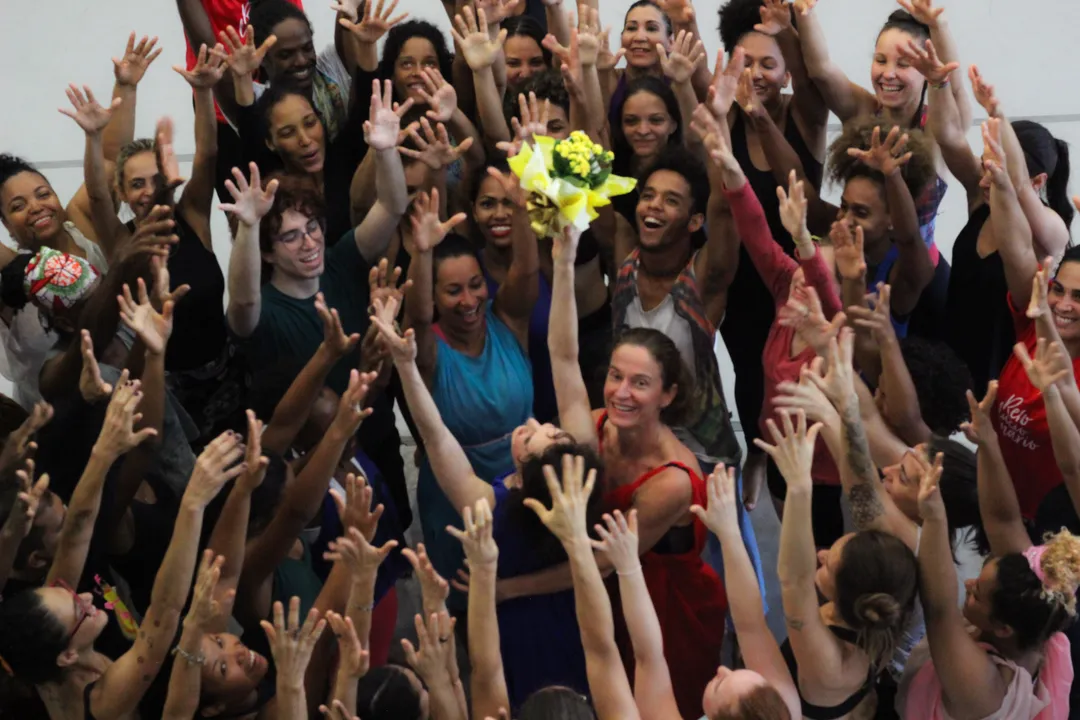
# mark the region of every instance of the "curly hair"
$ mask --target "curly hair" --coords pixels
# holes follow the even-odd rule
[[[41,177],[48,183],[47,178],[33,165],[24,159],[11,154],[4,153],[0,155],[0,189],[13,177],[24,172],[34,173]],[[4,208],[0,206],[0,217],[3,217]]]
[[[969,410],[965,392],[973,385],[969,368],[947,344],[914,336],[907,336],[899,342],[902,357],[913,382],[923,421],[934,434],[947,436],[959,431],[960,424],[968,420]]]
[[[115,162],[115,166],[114,181],[117,189],[122,191],[124,186],[126,165],[129,160],[136,155],[143,152],[154,152],[156,148],[156,143],[154,139],[150,138],[140,138],[126,144],[120,149]]]
[[[504,95],[503,102],[503,111],[508,127],[512,118],[520,118],[520,108],[518,96],[523,94],[527,97],[532,91],[540,102],[547,100],[551,105],[561,107],[568,116],[570,112],[570,99],[560,72],[551,68],[535,73],[509,89]]]
[[[891,128],[881,126],[877,118],[863,117],[845,124],[842,132],[831,144],[828,151],[828,176],[830,181],[842,186],[854,177],[867,177],[884,186],[885,180],[884,175],[848,154],[848,149],[855,148],[867,150],[871,147],[871,140],[875,128],[880,127],[881,138],[884,139]],[[901,169],[901,174],[913,198],[917,198],[937,175],[933,152],[933,140],[919,129],[908,129],[903,132],[909,137],[903,151],[913,153],[910,159]]]
[[[991,614],[994,619],[1012,628],[1019,650],[1037,648],[1054,634],[1067,628],[1076,618],[1076,590],[1080,575],[1080,539],[1065,529],[1055,535],[1047,535],[1045,542],[1047,547],[1040,560],[1040,567],[1046,578],[1045,585],[1033,571],[1026,557],[1019,553],[1006,554],[998,561],[997,586],[991,597]]]
[[[411,20],[394,26],[387,32],[381,60],[376,72],[377,76],[384,80],[393,78],[396,63],[406,42],[415,37],[424,38],[431,43],[435,51],[439,66],[439,71],[448,82],[452,81],[452,72],[453,54],[449,49],[444,35],[438,27],[428,22],[420,20]]]
[[[729,55],[733,52],[739,41],[746,35],[754,31],[754,27],[761,22],[760,8],[764,5],[762,0],[730,0],[719,8],[719,33],[722,45]]]
[[[312,218],[324,221],[326,211],[323,195],[310,179],[286,175],[275,175],[279,182],[271,210],[260,220],[260,251],[264,253],[272,252],[273,242],[280,230],[284,211],[293,210]],[[267,183],[274,178],[265,178]]]

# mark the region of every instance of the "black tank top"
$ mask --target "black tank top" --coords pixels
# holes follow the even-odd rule
[[[170,291],[184,284],[190,285],[191,291],[175,306],[173,332],[166,349],[166,367],[171,373],[198,369],[221,358],[226,342],[226,332],[223,300],[225,289],[225,279],[215,254],[205,247],[195,232],[180,214],[175,214],[175,232],[180,241],[171,248],[167,264],[170,277]],[[125,225],[133,234],[136,228],[133,220]]]
[[[860,688],[839,705],[828,707],[814,705],[806,701],[799,689],[803,717],[813,720],[835,720],[853,711],[873,689],[873,682],[875,674],[874,668],[871,666],[866,680]],[[787,664],[792,677],[798,689],[798,663],[791,648],[790,640],[786,639],[781,647],[782,654]],[[828,629],[839,639],[852,645],[856,645],[858,634],[853,630],[838,626],[828,625]]]
[[[996,252],[984,258],[979,256],[977,246],[979,235],[990,215],[989,204],[984,204],[972,212],[967,223],[956,239],[952,253],[952,265],[947,294],[945,339],[970,370],[976,397],[984,396],[989,381],[997,378],[1012,353],[1012,348],[1016,341],[1014,326],[1007,299],[1008,287],[1000,254]]]

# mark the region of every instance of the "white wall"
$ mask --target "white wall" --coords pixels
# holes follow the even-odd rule
[[[177,127],[177,152],[183,155],[193,152],[190,92],[182,79],[168,67],[184,60],[183,34],[172,1],[116,0],[92,3],[73,0],[55,0],[46,7],[32,0],[0,0],[0,67],[7,68],[0,89],[0,151],[20,154],[41,165],[63,199],[70,196],[82,182],[81,159],[85,137],[75,124],[55,110],[67,103],[63,90],[69,82],[89,85],[100,97],[107,97],[112,85],[111,57],[122,52],[129,31],[158,36],[165,50],[139,88],[137,136],[149,136],[159,115],[172,115]],[[995,85],[1009,115],[1030,117],[1046,124],[1054,134],[1070,142],[1080,142],[1080,96],[1075,91],[1074,69],[1080,65],[1080,53],[1073,41],[1080,23],[1080,5],[1072,0],[955,0],[944,2],[964,63],[978,63],[986,77]],[[819,7],[834,59],[858,82],[868,82],[869,64],[877,32],[888,13],[897,7],[891,0],[822,0]],[[937,241],[948,254],[953,240],[966,221],[963,191],[954,185],[945,199],[938,222]],[[319,46],[331,42],[334,17],[327,1],[309,0],[307,7]],[[712,56],[718,49],[717,10],[722,0],[698,0],[697,8],[706,46]],[[448,33],[449,24],[439,0],[401,0],[398,8],[437,23]],[[601,0],[603,24],[612,26],[615,39],[627,1]],[[215,224],[215,248],[224,263],[228,252],[228,234],[222,217]],[[725,363],[725,386],[731,389],[730,363]]]

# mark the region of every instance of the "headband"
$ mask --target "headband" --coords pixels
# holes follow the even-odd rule
[[[1046,572],[1043,567],[1043,557],[1049,546],[1044,544],[1030,547],[1022,553],[1029,566],[1042,585],[1041,597],[1048,602],[1063,605],[1070,615],[1075,615],[1075,608],[1077,587],[1061,587],[1048,585]]]
[[[1023,552],[1023,555],[1027,561],[1031,569],[1039,580],[1045,587],[1046,581],[1046,577],[1041,565],[1041,560],[1043,555],[1047,549],[1047,545],[1033,545]]]
[[[71,308],[78,302],[87,296],[100,274],[87,260],[50,248],[45,247],[35,254],[26,266],[23,284],[28,299],[50,312],[62,311]]]

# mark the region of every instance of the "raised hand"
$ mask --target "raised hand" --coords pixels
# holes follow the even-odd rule
[[[87,135],[100,135],[111,120],[112,113],[122,102],[121,97],[113,98],[107,108],[100,105],[97,101],[89,87],[84,85],[81,91],[76,84],[71,84],[65,92],[74,109],[59,108],[59,112],[73,119]]]
[[[170,276],[165,258],[155,255],[150,258],[151,272],[153,281],[152,292],[155,307],[164,307],[166,303],[177,303],[190,292],[191,286],[185,283],[171,290]]]
[[[398,298],[390,297],[385,300],[377,299],[372,302],[374,313],[370,318],[373,325],[377,327],[380,338],[397,364],[409,364],[415,362],[417,351],[415,336],[413,329],[409,328],[402,334],[397,326],[396,318],[399,305]]]
[[[390,80],[384,80],[381,97],[378,79],[372,82],[372,94],[370,103],[369,118],[363,125],[364,137],[369,146],[376,150],[390,150],[398,144],[401,117],[414,105],[414,100],[410,98],[400,105],[393,102],[392,84]]]
[[[346,437],[353,437],[360,425],[372,412],[372,408],[365,408],[364,404],[371,384],[376,377],[375,373],[360,373],[355,369],[350,372],[350,381],[339,402],[337,413],[332,423],[331,429],[342,433]]]
[[[663,73],[676,85],[681,85],[688,82],[696,70],[698,65],[705,60],[705,52],[701,40],[696,40],[692,32],[680,30],[671,45],[670,51],[666,50],[663,45],[658,43],[656,47],[660,60]]]
[[[246,464],[240,461],[245,457],[245,448],[240,435],[231,431],[226,431],[209,443],[198,457],[183,497],[183,502],[196,508],[203,509],[213,500],[227,482],[246,471]]]
[[[384,7],[385,0],[363,2],[364,8],[364,15],[358,18],[358,7],[359,3],[354,0],[346,0],[346,2],[336,2],[329,7],[345,16],[338,19],[339,24],[354,35],[362,43],[374,44],[395,25],[410,17],[408,12],[391,17],[398,4],[398,0],[394,0]]]
[[[735,101],[747,116],[753,119],[759,119],[764,117],[767,113],[754,88],[752,74],[751,70],[747,67],[740,76],[736,91]]]
[[[690,128],[697,136],[705,147],[713,161],[729,172],[742,172],[719,123],[727,122],[726,118],[719,118],[713,115],[706,105],[700,103],[695,109],[691,117]]]
[[[968,440],[981,447],[990,444],[997,443],[998,437],[990,416],[995,403],[998,389],[998,382],[994,380],[989,382],[985,396],[981,401],[977,401],[971,390],[966,391],[970,414],[970,421],[961,424],[960,428]]]
[[[399,543],[395,540],[391,540],[380,547],[373,546],[364,537],[363,533],[357,527],[351,527],[346,529],[345,535],[328,543],[328,551],[324,553],[323,559],[334,562],[343,561],[355,575],[366,572],[374,574],[388,555]]]
[[[969,77],[976,102],[986,111],[989,117],[994,118],[1000,118],[1000,105],[995,93],[994,86],[989,84],[985,81],[976,65],[969,66]]]
[[[339,517],[344,527],[358,529],[367,542],[371,542],[375,535],[379,521],[386,508],[381,503],[372,509],[373,489],[367,482],[363,475],[348,473],[344,481],[345,496],[335,489],[330,491],[336,506]]]
[[[418,132],[415,124],[406,128],[406,132],[412,139],[419,149],[415,150],[398,145],[398,151],[405,156],[418,160],[434,170],[439,170],[453,163],[459,158],[472,146],[473,138],[469,137],[456,146],[452,145],[445,125],[439,122],[434,130],[427,118],[421,118],[420,127],[423,131],[423,136]]]
[[[244,458],[244,471],[238,477],[236,484],[239,489],[250,494],[262,484],[269,464],[269,459],[262,455],[261,438],[264,427],[264,423],[257,418],[253,410],[247,409],[246,413],[247,425],[247,439]]]
[[[718,50],[713,79],[708,91],[706,104],[715,117],[726,121],[727,115],[736,97],[739,81],[745,67],[745,50],[740,46],[736,46],[728,63],[724,65],[724,50]]]
[[[334,699],[330,706],[324,705],[319,705],[319,711],[326,720],[361,720],[358,716],[349,711],[345,704],[340,700]],[[365,668],[365,672],[357,677],[362,677],[366,672]],[[328,613],[329,618],[332,613]],[[363,651],[366,657],[366,651]]]
[[[228,65],[224,45],[219,43],[209,50],[205,44],[200,46],[195,66],[190,70],[181,65],[175,65],[171,68],[182,76],[193,89],[209,89],[214,87],[221,79]]]
[[[523,503],[536,513],[541,521],[562,543],[566,547],[579,542],[588,543],[586,513],[588,499],[592,492],[596,481],[596,472],[594,468],[585,476],[583,457],[563,455],[561,485],[553,467],[546,464],[543,469],[544,476],[552,498],[552,509],[547,509],[535,498],[526,498]]]
[[[407,280],[403,283],[399,282],[403,272],[401,267],[394,267],[391,273],[388,259],[384,258],[369,271],[369,286],[370,290],[369,299],[370,307],[374,308],[376,300],[386,301],[390,297],[395,297],[399,305],[403,303],[405,295],[412,285],[412,280]]]
[[[191,626],[205,630],[217,619],[221,612],[221,603],[214,598],[216,588],[225,560],[224,556],[219,555],[215,557],[213,550],[207,548],[203,553],[201,563],[196,575],[196,580],[190,607],[184,621],[184,626]]]
[[[127,284],[123,284],[123,294],[117,296],[121,320],[142,342],[148,352],[155,355],[163,354],[172,331],[174,303],[170,300],[164,304],[160,313],[154,307],[149,298],[145,282],[142,278],[138,278],[138,303],[133,299],[130,288]]]
[[[261,65],[267,52],[277,43],[277,36],[270,34],[257,49],[254,39],[254,27],[248,23],[243,39],[232,25],[219,33],[219,40],[228,53],[225,59],[232,73],[237,76],[249,76],[255,73]]]
[[[913,40],[899,46],[900,55],[908,60],[914,68],[920,72],[931,84],[939,85],[948,80],[951,73],[959,68],[959,62],[943,63],[940,58],[931,40],[927,39],[924,48]]]
[[[550,111],[550,102],[546,98],[541,105],[535,93],[530,91],[528,98],[523,94],[518,95],[520,118],[511,118],[511,124],[514,136],[517,140],[513,152],[507,152],[508,156],[513,156],[520,148],[521,144],[529,141],[535,136],[547,136]]]
[[[425,115],[433,121],[444,123],[449,121],[457,109],[457,96],[456,91],[452,85],[446,81],[438,70],[430,68],[424,68],[421,73],[425,88],[418,88],[418,93],[422,100],[431,107]]]
[[[431,614],[426,625],[421,615],[417,614],[414,620],[417,633],[419,649],[416,649],[408,639],[402,639],[401,643],[407,661],[414,671],[426,682],[430,684],[433,678],[449,675],[448,664],[453,643],[450,642],[452,638],[454,623],[446,611]]]
[[[877,293],[867,296],[873,309],[860,306],[853,306],[848,308],[848,314],[853,320],[856,326],[870,331],[879,348],[895,345],[898,340],[892,321],[890,304],[891,288],[887,283],[879,282],[877,286]]]
[[[786,193],[782,186],[778,185],[776,190],[779,203],[780,217],[783,225],[797,244],[810,240],[810,234],[806,223],[808,203],[803,182],[797,178],[796,170],[792,170],[789,174],[789,187]]]
[[[794,0],[793,6],[796,12],[801,16],[806,16],[810,14],[817,5],[818,0]]]
[[[465,221],[466,217],[465,213],[459,213],[444,222],[439,219],[440,206],[438,188],[433,188],[430,196],[424,192],[420,192],[414,202],[411,223],[414,247],[415,251],[420,253],[429,252],[437,246],[454,227]]]
[[[775,36],[781,32],[792,27],[791,13],[792,5],[784,0],[765,0],[759,10],[761,22],[753,27],[755,31],[766,35]]]
[[[985,189],[995,189],[1006,192],[1015,192],[1007,172],[1007,159],[1001,142],[1000,127],[1001,122],[999,118],[992,117],[982,123],[981,130],[984,146],[982,161],[984,173],[979,186]]]
[[[15,500],[5,521],[0,529],[0,534],[7,534],[11,537],[18,539],[26,538],[32,528],[34,519],[47,490],[49,485],[49,474],[44,474],[34,482],[34,474],[35,464],[32,459],[26,459],[23,469],[15,471],[15,479],[18,489]]]
[[[94,354],[93,342],[89,330],[83,329],[80,334],[82,362],[82,367],[79,379],[79,391],[85,402],[92,404],[110,396],[112,392],[112,386],[103,381],[98,363]]]
[[[769,444],[758,438],[754,438],[755,445],[767,453],[773,460],[790,487],[797,487],[804,490],[809,489],[812,484],[811,477],[811,469],[813,462],[814,446],[821,424],[817,422],[808,429],[806,415],[801,411],[796,411],[794,424],[791,413],[782,413],[783,434],[778,428],[775,421],[770,418],[765,423],[775,444]]]
[[[39,401],[34,406],[26,419],[21,425],[9,434],[0,451],[0,473],[4,473],[21,464],[37,450],[37,444],[32,439],[37,432],[51,421],[54,413],[52,406],[44,401]]]
[[[497,561],[499,552],[493,536],[493,517],[489,502],[485,497],[476,501],[475,510],[467,506],[462,509],[463,531],[451,525],[446,527],[447,532],[461,542],[470,568],[474,568],[484,565],[494,565]]]
[[[349,335],[345,335],[340,317],[336,309],[328,308],[323,293],[318,292],[315,299],[315,309],[323,324],[324,332],[324,338],[321,344],[336,358],[344,357],[354,350],[361,339],[359,334],[355,333]]]
[[[475,4],[477,9],[483,11],[487,17],[488,25],[489,29],[493,26],[498,27],[502,21],[513,14],[521,0],[476,0]],[[551,5],[562,0],[544,0],[543,5]]]
[[[460,13],[454,17],[451,33],[467,64],[473,72],[478,72],[490,67],[495,63],[503,49],[507,34],[506,29],[500,29],[493,39],[489,32],[489,19],[484,9],[480,8],[474,14],[473,7],[466,5]],[[497,28],[499,23],[494,23]]]
[[[711,531],[720,538],[731,536],[739,537],[738,510],[740,501],[737,493],[736,468],[718,464],[707,479],[707,507],[695,504],[690,506],[690,511]]]
[[[339,662],[338,673],[346,673],[349,677],[357,679],[366,675],[370,665],[370,655],[358,638],[352,618],[331,611],[326,614],[326,618],[338,642],[338,650]],[[325,706],[321,706],[320,711],[326,713]]]
[[[826,353],[831,340],[835,339],[846,320],[845,314],[839,311],[830,322],[826,319],[818,294],[813,286],[806,286],[801,291],[791,295],[785,305],[778,310],[777,321],[780,326],[794,328],[797,335],[820,355]]]
[[[899,5],[919,22],[927,26],[932,29],[936,28],[939,19],[945,8],[934,8],[932,0],[897,0]]]
[[[157,435],[157,431],[152,428],[145,428],[136,432],[133,426],[141,420],[141,414],[136,412],[139,403],[142,399],[141,384],[138,380],[128,381],[128,371],[124,370],[119,378],[106,412],[104,423],[93,449],[105,457],[115,460],[136,447],[146,440]]]
[[[166,116],[158,120],[155,131],[155,150],[159,171],[163,175],[166,188],[175,189],[184,183],[185,179],[180,176],[178,161],[176,157],[173,143],[174,127],[171,118]]]
[[[173,207],[169,205],[155,205],[141,222],[137,223],[135,231],[131,239],[120,248],[119,255],[120,259],[126,259],[138,254],[146,254],[168,259],[171,246],[179,243],[179,237],[174,233],[175,225],[173,218]]]
[[[572,263],[577,256],[577,252],[580,239],[582,232],[572,225],[569,225],[559,234],[553,237],[552,244],[552,259],[555,264],[564,259]]]
[[[129,37],[124,54],[119,58],[111,58],[114,65],[114,76],[117,85],[133,87],[140,82],[149,66],[162,52],[161,48],[155,48],[158,41],[157,36],[149,40],[145,35],[136,45],[136,35],[133,31]]]
[[[778,394],[771,400],[776,410],[790,412],[803,411],[811,422],[820,422],[828,426],[835,426],[839,421],[839,414],[829,399],[810,378],[810,374],[816,375],[820,378],[825,359],[818,357],[801,369],[799,383],[787,381],[778,384]]]
[[[283,677],[288,678],[288,682],[302,687],[306,670],[316,644],[325,628],[326,619],[319,619],[319,611],[313,607],[301,627],[299,620],[300,599],[294,596],[289,600],[288,623],[285,623],[283,605],[279,600],[273,603],[273,624],[265,620],[259,621],[269,642],[279,680]]]
[[[625,55],[626,49],[621,47],[614,52],[611,51],[609,38],[611,28],[608,27],[598,34],[598,53],[596,66],[598,72],[612,71],[616,68]]]
[[[901,167],[907,163],[912,156],[912,152],[902,152],[908,140],[907,132],[902,134],[898,126],[894,126],[889,132],[884,141],[881,140],[880,127],[875,127],[871,139],[871,146],[867,151],[860,148],[848,148],[847,153],[869,167],[878,171],[887,176],[900,171]]]
[[[848,401],[855,392],[853,363],[854,333],[850,328],[843,328],[839,334],[839,338],[834,338],[829,342],[828,359],[828,369],[824,376],[814,373],[807,376],[828,398],[833,405],[839,407]]]
[[[578,49],[577,60],[582,67],[592,67],[598,64],[601,47],[601,30],[598,10],[583,3],[578,6],[577,41]],[[573,17],[571,12],[571,27]]]
[[[443,606],[449,595],[451,585],[440,575],[431,562],[423,543],[418,543],[416,552],[410,548],[403,548],[402,553],[410,563],[420,584],[423,603],[425,611],[434,611]]]
[[[1029,353],[1024,343],[1017,343],[1014,347],[1014,354],[1021,363],[1032,385],[1041,392],[1045,392],[1049,388],[1072,374],[1072,365],[1067,352],[1059,341],[1048,342],[1045,338],[1038,338],[1036,346],[1036,351],[1033,359]]]
[[[638,545],[637,509],[631,509],[627,517],[619,510],[615,510],[613,514],[605,513],[603,517],[603,524],[597,523],[594,528],[600,539],[591,541],[592,547],[596,550],[605,553],[619,575],[628,575],[637,572],[641,567]]]
[[[942,473],[943,459],[943,453],[937,454],[932,465],[926,455],[925,446],[919,446],[918,451],[912,454],[920,466],[918,499],[918,508],[920,516],[924,521],[933,519],[944,521],[946,517],[946,509],[939,489],[939,485]]]
[[[249,169],[251,179],[250,184],[238,167],[231,170],[235,181],[225,179],[225,185],[233,199],[233,203],[224,203],[219,205],[220,209],[235,216],[248,227],[254,227],[272,208],[278,184],[278,179],[271,180],[264,190],[262,186],[260,172],[256,163],[250,162]]]
[[[694,22],[696,17],[694,8],[690,0],[658,0],[658,4],[663,12],[667,15],[673,25],[678,26],[683,26],[688,25]]]
[[[1043,261],[1033,277],[1032,283],[1033,287],[1026,314],[1028,318],[1035,319],[1049,316],[1048,295],[1051,270],[1053,266],[1053,258],[1048,256]]]
[[[862,280],[867,270],[864,251],[864,234],[862,228],[856,225],[853,233],[847,222],[835,221],[831,227],[830,236],[834,249],[834,260],[838,271],[843,279],[852,280]]]

